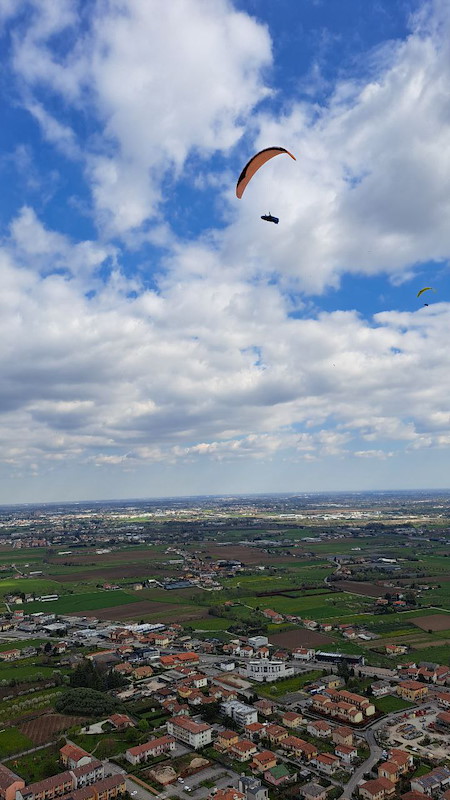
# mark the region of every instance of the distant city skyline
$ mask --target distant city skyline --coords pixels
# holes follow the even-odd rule
[[[450,7],[442,0],[241,0],[101,1],[5,0],[0,9],[2,55],[0,168],[4,190],[0,197],[2,291],[0,295],[0,504],[204,495],[432,488],[450,482],[450,234],[449,155]],[[297,158],[278,157],[263,166],[238,201],[234,189],[241,170],[253,153],[268,146],[285,147]],[[280,220],[278,226],[260,220],[270,212]],[[416,296],[427,285],[435,291]]]

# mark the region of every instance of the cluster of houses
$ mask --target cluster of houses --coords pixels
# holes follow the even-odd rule
[[[65,769],[61,773],[27,785],[23,779],[5,766],[0,763],[0,800],[53,800],[62,796],[69,797],[73,800],[114,800],[126,792],[126,783],[123,775],[112,775],[105,777],[104,765],[84,750],[72,744],[67,744],[60,749],[60,758],[61,764]]]

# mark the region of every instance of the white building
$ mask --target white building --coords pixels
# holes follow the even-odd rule
[[[301,647],[297,647],[292,652],[293,658],[299,660],[308,661],[313,659],[315,655],[315,650],[311,648]]]
[[[244,726],[251,724],[258,721],[257,710],[250,706],[236,700],[231,700],[221,704],[221,710],[228,716],[235,720],[239,725]]]
[[[285,662],[266,659],[259,659],[257,660],[252,660],[243,668],[242,672],[248,679],[260,682],[270,682],[289,677],[294,675],[294,669],[286,666]]]
[[[167,728],[168,734],[172,736],[179,741],[192,747],[195,749],[199,749],[211,743],[212,727],[205,723],[198,723],[188,717],[180,715],[172,718],[167,721]]]
[[[257,636],[249,637],[248,642],[248,644],[254,648],[255,650],[259,648],[260,647],[269,645],[268,644],[268,637],[261,635],[255,635]]]

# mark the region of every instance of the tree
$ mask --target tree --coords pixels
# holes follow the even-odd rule
[[[138,724],[137,725],[138,729],[142,732],[145,732],[149,730],[149,724],[147,720],[143,718],[144,719],[139,720]]]
[[[92,717],[100,716],[114,712],[118,708],[118,704],[116,700],[103,692],[87,688],[78,687],[69,689],[60,696],[55,703],[55,708],[57,712],[61,713]]]

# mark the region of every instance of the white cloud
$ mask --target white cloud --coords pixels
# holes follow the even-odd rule
[[[348,456],[381,458],[395,447],[448,447],[448,398],[450,390],[450,312],[445,303],[411,313],[384,312],[370,325],[353,312],[322,313],[318,319],[290,319],[280,289],[262,282],[251,285],[229,275],[221,282],[202,273],[181,284],[176,270],[167,275],[159,293],[141,290],[131,298],[124,290],[128,282],[116,271],[91,300],[84,295],[85,282],[67,278],[64,266],[66,258],[70,275],[81,259],[77,247],[70,248],[66,238],[44,228],[28,209],[12,225],[13,239],[2,252],[2,292],[0,298],[0,366],[2,377],[0,400],[3,417],[0,452],[9,464],[58,463],[61,459],[132,468],[144,463],[210,459],[222,461],[249,459],[267,460],[284,455],[291,460]],[[47,261],[47,272],[32,266]],[[60,271],[51,271],[56,261]]]
[[[68,0],[59,10],[54,9],[51,2],[36,3],[36,19],[17,46],[14,67],[31,88],[43,84],[60,93],[78,109],[85,105],[97,117],[102,136],[91,141],[87,157],[87,170],[99,218],[110,231],[122,233],[154,216],[162,199],[160,184],[169,172],[178,175],[190,153],[197,152],[207,155],[217,151],[228,151],[244,133],[244,120],[267,92],[260,73],[271,61],[270,38],[265,28],[247,15],[236,11],[228,0],[175,0],[163,4],[159,0],[95,3],[89,31],[77,41],[64,59],[56,59],[48,42],[54,32],[77,23],[77,4]],[[72,156],[76,150],[71,129],[54,120],[38,103],[27,104],[41,124],[45,135]]]

